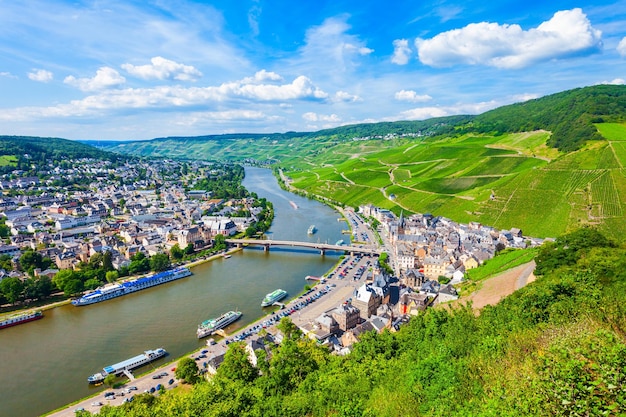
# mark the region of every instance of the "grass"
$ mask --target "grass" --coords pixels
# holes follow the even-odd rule
[[[622,123],[599,123],[594,125],[603,137],[611,141],[626,141],[626,124]]]
[[[517,266],[530,262],[537,255],[537,248],[530,248],[528,249],[508,249],[503,251],[492,259],[485,261],[482,265],[477,268],[466,271],[468,278],[474,281],[481,281],[485,279],[499,274]]]
[[[17,157],[13,155],[0,155],[0,166],[16,166],[17,164]]]

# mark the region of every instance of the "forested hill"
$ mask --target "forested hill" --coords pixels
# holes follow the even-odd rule
[[[152,140],[110,144],[99,143],[116,152],[146,156],[196,157],[205,154],[218,159],[280,159],[281,149],[273,153],[270,145],[290,146],[289,154],[329,147],[342,141],[363,138],[378,138],[392,136],[444,137],[467,133],[478,133],[497,134],[543,130],[552,132],[547,144],[564,152],[577,151],[586,141],[601,139],[593,123],[602,122],[622,122],[626,120],[626,86],[616,85],[600,85],[571,90],[524,102],[501,107],[477,116],[462,115],[437,118],[420,121],[404,121],[358,124],[311,132],[291,132],[266,134],[246,133],[185,137],[181,136],[157,138]],[[229,147],[237,148],[237,152],[229,152]]]
[[[626,118],[626,85],[599,85],[566,91],[537,99],[498,108],[477,116],[468,130],[481,133],[488,133],[497,132],[501,133],[546,130],[552,132],[547,145],[566,152],[577,150],[588,140],[596,140],[601,138],[593,124],[601,122],[624,122]]]
[[[0,167],[0,171],[11,169],[24,169],[29,168],[33,164],[42,164],[48,162],[79,158],[116,159],[120,159],[119,155],[97,149],[89,145],[74,141],[60,138],[52,138],[21,136],[0,136],[0,157],[4,165]]]

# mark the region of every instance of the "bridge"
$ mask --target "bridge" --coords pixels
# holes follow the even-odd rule
[[[247,246],[263,246],[265,251],[269,251],[272,246],[298,247],[319,250],[322,255],[327,251],[349,252],[351,254],[357,253],[371,255],[380,255],[381,251],[377,249],[367,248],[356,246],[337,245],[333,244],[295,241],[273,240],[241,239],[225,239],[226,243],[232,244],[238,247]]]

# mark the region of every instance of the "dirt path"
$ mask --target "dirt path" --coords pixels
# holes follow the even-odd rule
[[[534,261],[527,263],[511,269],[501,274],[485,280],[481,288],[468,296],[459,300],[454,304],[464,304],[472,300],[472,307],[477,312],[487,305],[495,305],[502,299],[536,279],[533,273],[536,265]]]

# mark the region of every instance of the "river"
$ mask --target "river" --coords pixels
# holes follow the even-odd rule
[[[116,299],[84,307],[65,306],[46,311],[44,319],[0,331],[0,416],[34,416],[42,414],[104,389],[87,385],[86,377],[106,366],[136,355],[147,349],[164,347],[170,355],[148,366],[156,366],[175,359],[202,346],[205,341],[196,339],[195,332],[198,323],[232,309],[243,311],[242,319],[229,327],[228,332],[256,320],[266,313],[259,305],[265,294],[277,288],[284,288],[292,297],[304,289],[306,275],[321,275],[334,265],[339,255],[328,253],[323,257],[316,251],[273,248],[267,253],[260,249],[248,248],[235,254],[229,259],[220,259],[194,267],[192,276]],[[281,190],[270,170],[258,168],[246,168],[245,187],[272,202],[275,210],[275,220],[267,236],[275,239],[333,243],[342,238],[341,231],[347,227],[344,221],[337,221],[340,214],[320,203]],[[309,224],[315,224],[319,232],[307,236]]]

